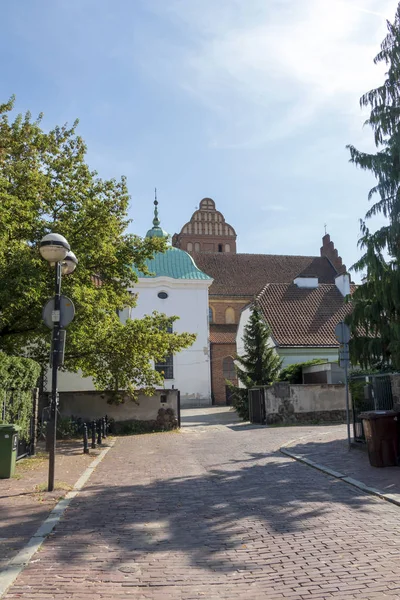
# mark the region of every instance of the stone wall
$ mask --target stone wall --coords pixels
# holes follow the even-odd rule
[[[282,382],[264,388],[264,394],[267,424],[280,423],[291,423],[312,421],[335,422],[341,422],[346,420],[345,385],[318,384],[294,385]]]
[[[172,408],[178,418],[178,396],[179,392],[176,390],[158,390],[154,396],[148,396],[140,395],[137,402],[127,399],[124,403],[117,405],[107,403],[108,395],[97,391],[63,392],[59,393],[60,399],[59,409],[61,415],[67,417],[73,416],[81,418],[88,421],[102,417],[106,415],[117,422],[136,421],[152,421],[157,419],[158,412],[160,408]]]
[[[395,373],[390,375],[391,385],[394,405],[394,409],[400,411],[400,374]]]

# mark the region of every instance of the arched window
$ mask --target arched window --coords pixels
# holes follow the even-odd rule
[[[193,244],[190,242],[188,242],[187,245],[187,251],[190,252],[193,250]]]
[[[212,307],[209,307],[209,322],[210,324],[213,323],[214,319],[213,311]]]
[[[225,244],[225,252],[228,253],[230,252],[230,244]]]
[[[223,375],[225,379],[231,380],[235,380],[236,378],[236,372],[235,370],[233,358],[229,356],[223,359]]]
[[[234,324],[235,322],[235,312],[233,308],[232,307],[228,307],[225,311],[225,323],[228,324]]]
[[[200,245],[197,241],[194,246],[194,248],[196,252],[200,252]]]

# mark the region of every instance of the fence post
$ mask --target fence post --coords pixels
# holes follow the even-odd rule
[[[39,405],[39,388],[35,388],[33,391],[32,406],[32,413],[30,425],[30,445],[29,452],[30,456],[36,456],[37,440],[38,417]]]
[[[100,418],[97,424],[98,426],[98,431],[97,444],[100,445],[102,444],[102,422]]]
[[[92,449],[96,449],[96,422],[94,419],[91,423],[91,428],[92,440],[91,447]]]
[[[87,425],[88,424],[84,423],[83,428],[83,451],[85,454],[89,454],[88,439],[88,434]]]

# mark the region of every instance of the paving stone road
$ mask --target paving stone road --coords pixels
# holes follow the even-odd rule
[[[400,598],[400,509],[281,455],[277,450],[288,439],[313,435],[313,427],[267,428],[241,425],[228,411],[185,411],[183,432],[120,438],[97,469],[83,491],[72,503],[61,522],[5,596],[7,600],[22,598],[29,600],[158,600],[227,599],[245,598],[250,600],[361,599]]]

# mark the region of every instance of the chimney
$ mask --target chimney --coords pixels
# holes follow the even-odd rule
[[[334,244],[330,239],[330,235],[326,233],[322,240],[323,244],[320,250],[321,257],[326,257],[332,264],[338,273],[342,273],[346,272],[346,266],[343,264],[342,259],[338,254],[337,248],[335,249]]]
[[[345,297],[350,294],[350,277],[348,273],[342,273],[344,274],[340,274],[335,277],[335,282],[336,286],[342,295],[343,296]]]
[[[294,284],[299,288],[304,288],[313,289],[318,288],[318,277],[314,276],[304,276],[300,275],[294,279]]]

